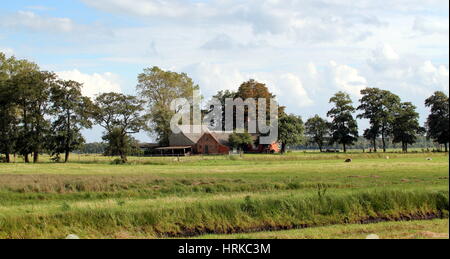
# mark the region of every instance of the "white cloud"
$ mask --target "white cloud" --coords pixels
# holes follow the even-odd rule
[[[418,31],[424,34],[447,34],[448,36],[449,30],[449,22],[448,18],[446,19],[433,19],[421,17],[417,17],[414,22],[413,29],[413,30]]]
[[[342,65],[338,64],[334,61],[330,62],[333,80],[336,85],[338,89],[345,91],[355,96],[360,96],[360,91],[363,89],[368,87],[368,82],[366,78],[360,75],[358,70],[347,65]]]
[[[0,45],[0,52],[2,52],[7,56],[13,56],[15,54],[13,49],[12,48],[2,47]]]
[[[344,1],[326,1],[321,3],[311,0],[298,1],[294,0],[250,0],[246,1],[234,0],[226,1],[220,0],[202,1],[160,0],[102,0],[92,1],[82,0],[88,5],[104,11],[148,19],[152,21],[164,22],[186,26],[220,26],[225,25],[239,27],[251,27],[255,34],[286,34],[297,38],[301,41],[326,43],[330,41],[343,40],[360,41],[365,39],[371,35],[370,31],[371,27],[386,26],[385,22],[380,21],[378,17],[370,13],[370,7],[362,7],[358,10]],[[329,6],[333,8],[334,13],[330,11]]]
[[[382,48],[378,47],[368,59],[369,69],[366,74],[370,77],[372,82],[376,82],[376,86],[382,88],[390,90],[404,96],[418,95],[422,98],[427,95],[431,94],[433,91],[440,90],[448,92],[449,86],[449,70],[448,65],[438,65],[429,60],[424,59],[413,55],[400,55],[393,49],[384,44]]]
[[[448,92],[449,86],[449,68],[443,65],[436,66],[430,61],[426,61],[417,68],[417,76],[416,80],[420,83],[425,87],[441,88],[441,90]]]
[[[19,11],[15,14],[10,16],[6,16],[0,19],[2,24],[0,26],[10,28],[23,28],[34,31],[39,31],[43,30],[51,32],[63,32],[65,33],[74,31],[75,26],[74,22],[70,19],[66,18],[44,17],[36,14],[30,11]]]
[[[11,31],[16,32],[22,31],[38,33],[63,34],[65,35],[64,41],[69,39],[81,41],[102,39],[100,40],[109,40],[113,35],[112,31],[101,24],[96,22],[88,25],[76,23],[74,20],[66,17],[56,17],[40,15],[32,11],[26,11],[20,10],[15,13],[0,16],[0,29],[4,28]]]
[[[32,6],[27,6],[26,9],[40,11],[46,11],[53,10],[53,8],[45,6],[39,5],[34,5]]]
[[[82,92],[86,96],[90,97],[94,97],[99,94],[109,92],[121,92],[121,86],[117,83],[119,80],[118,76],[109,72],[101,74],[96,73],[92,74],[86,74],[82,73],[78,70],[72,70],[70,71],[64,71],[55,73],[62,79],[65,80],[71,80],[76,81],[83,84]]]
[[[281,105],[287,105],[293,110],[305,107],[310,106],[314,103],[305,88],[299,75],[293,73],[271,72],[259,72],[255,73],[243,72],[233,68],[231,65],[224,65],[204,63],[191,65],[185,68],[184,71],[189,71],[188,74],[201,86],[202,94],[208,99],[219,91],[222,90],[237,90],[242,83],[251,79],[255,79],[259,82],[266,84],[270,91],[274,93]]]

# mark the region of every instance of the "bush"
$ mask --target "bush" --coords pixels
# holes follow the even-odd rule
[[[114,159],[111,163],[111,164],[116,165],[122,165],[127,163],[122,160],[123,159],[118,158],[116,159]]]

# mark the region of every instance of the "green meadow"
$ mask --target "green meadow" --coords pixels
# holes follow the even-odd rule
[[[63,238],[72,233],[84,238],[183,238],[188,237],[219,238],[358,238],[369,232],[387,233],[386,229],[398,226],[400,235],[393,233],[385,238],[433,238],[432,233],[438,233],[436,237],[448,236],[448,228],[443,227],[448,223],[449,197],[449,167],[448,154],[438,153],[402,153],[374,154],[365,153],[331,154],[297,152],[284,155],[204,156],[173,158],[154,158],[132,157],[128,165],[113,165],[114,158],[73,154],[69,164],[51,163],[49,158],[43,157],[40,164],[25,164],[18,159],[13,164],[0,164],[0,238]],[[348,158],[353,158],[351,163],[343,162]]]

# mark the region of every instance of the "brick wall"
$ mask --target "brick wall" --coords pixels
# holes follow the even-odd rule
[[[217,141],[212,135],[208,134],[204,134],[197,143],[196,148],[198,153],[203,154],[228,154],[230,150],[229,148],[217,142]]]

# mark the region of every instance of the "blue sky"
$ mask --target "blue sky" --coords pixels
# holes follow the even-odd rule
[[[100,92],[115,91],[133,94],[137,76],[145,67],[156,66],[189,74],[200,86],[206,98],[222,89],[235,89],[244,81],[253,78],[265,83],[277,94],[280,103],[288,106],[288,111],[307,118],[316,114],[324,116],[329,108],[328,100],[336,91],[347,91],[357,102],[359,90],[367,86],[388,89],[401,96],[404,101],[412,101],[418,108],[423,122],[428,113],[422,102],[437,89],[449,93],[449,2],[445,0],[414,0],[374,1],[316,0],[222,0],[196,1],[174,0],[68,0],[56,1],[18,0],[3,2],[0,8],[0,51],[37,62],[43,69],[55,71],[63,78],[83,81],[85,94],[92,96]],[[100,141],[101,129],[97,128],[86,132],[87,141]],[[139,134],[141,140],[150,140],[145,134]],[[361,131],[368,124],[362,120]]]

